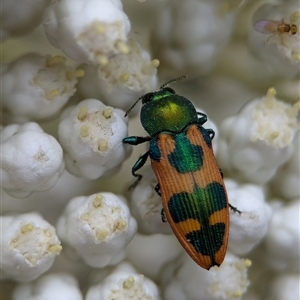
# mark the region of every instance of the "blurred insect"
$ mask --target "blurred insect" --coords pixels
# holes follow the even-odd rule
[[[298,32],[298,26],[295,24],[290,23],[285,23],[284,20],[279,21],[269,20],[263,20],[259,21],[254,24],[254,28],[257,32],[265,34],[281,34],[285,33],[289,34],[294,35]]]

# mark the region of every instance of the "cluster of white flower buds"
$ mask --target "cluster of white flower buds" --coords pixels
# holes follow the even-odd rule
[[[300,243],[299,210],[300,201],[299,140],[300,9],[298,0],[252,3],[246,0],[127,1],[115,0],[3,0],[1,6],[1,36],[3,59],[0,74],[1,97],[0,166],[1,233],[0,246],[0,269],[4,299],[105,300],[109,299],[174,300],[299,300]],[[157,89],[159,84],[184,75],[188,76],[173,87],[177,93],[192,101],[199,112],[207,114],[209,120],[202,126],[215,132],[212,145],[219,167],[222,171],[230,205],[238,210],[230,209],[228,248],[223,264],[206,270],[197,265],[178,242],[165,218],[154,172],[147,162],[141,170],[131,169],[141,154],[149,151],[149,143],[134,148],[122,141],[129,135],[147,136],[140,123],[139,113],[141,96]],[[134,179],[135,170],[143,179],[128,190]],[[155,125],[160,121],[154,118],[151,122]]]

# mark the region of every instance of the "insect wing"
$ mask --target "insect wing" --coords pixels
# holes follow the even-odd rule
[[[269,34],[273,33],[277,31],[277,27],[279,23],[280,22],[266,20],[262,20],[260,21],[259,21],[254,24],[254,28],[256,31],[260,33]]]
[[[154,140],[150,144],[150,154],[152,167],[157,177],[160,188],[165,214],[170,225],[177,238],[187,252],[194,260],[197,264],[206,269],[222,263],[227,249],[229,219],[228,204],[227,196],[222,177],[213,154],[209,133],[199,124],[190,125],[187,130],[177,134],[162,133]]]

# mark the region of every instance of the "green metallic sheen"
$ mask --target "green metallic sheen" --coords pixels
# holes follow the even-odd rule
[[[152,99],[144,105],[142,107],[140,116],[141,122],[144,128],[152,137],[164,131],[170,131],[176,133],[181,132],[187,125],[198,121],[197,111],[191,101],[179,95],[170,93],[167,89],[163,89],[160,91],[156,92]]]
[[[227,197],[223,186],[216,182],[208,184],[206,188],[201,188],[195,185],[193,193],[189,193],[185,192],[176,194],[173,195],[168,202],[168,208],[174,222],[177,223],[190,219],[198,220],[201,225],[201,230],[191,232],[186,235],[187,240],[192,244],[197,252],[209,256],[213,259],[215,255],[222,246],[225,233],[225,223],[219,223],[212,226],[209,223],[209,219],[212,214],[227,207]]]
[[[184,132],[172,136],[176,147],[172,153],[168,155],[168,159],[171,165],[180,173],[196,172],[196,171],[201,169],[203,165],[203,150],[201,146],[191,144],[189,140],[186,135],[187,128]]]

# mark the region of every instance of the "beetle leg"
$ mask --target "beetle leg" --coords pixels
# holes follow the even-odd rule
[[[133,145],[138,145],[140,144],[151,140],[151,137],[143,137],[133,136],[129,136],[131,137],[127,137],[123,139],[123,143]]]
[[[214,130],[210,129],[206,129],[208,133],[210,136],[211,140],[214,138],[215,134]]]
[[[165,222],[163,223],[167,222],[166,216],[163,207],[161,211],[161,216],[162,222]]]
[[[223,179],[224,175],[223,172],[219,167],[219,171]]]
[[[202,125],[207,122],[207,117],[204,113],[198,112],[197,111],[197,115],[201,117],[198,118],[199,123]]]
[[[149,151],[148,151],[141,156],[139,158],[136,162],[132,168],[132,175],[135,177],[137,177],[137,180],[128,188],[130,189],[134,188],[142,178],[143,176],[140,174],[136,174],[135,172],[141,168],[145,163],[147,160],[149,153]]]
[[[160,197],[161,195],[159,184],[157,184],[154,189],[155,189],[155,191]]]
[[[132,175],[135,177],[137,177],[137,180],[128,188],[130,189],[134,188],[142,178],[142,176],[143,175],[134,173],[141,168],[145,163],[148,157],[149,153],[149,151],[148,151],[138,159],[132,168]],[[140,144],[151,140],[151,136],[147,137],[131,136],[123,139],[123,143],[131,145],[138,145]]]
[[[231,210],[240,214],[243,213],[235,207],[233,206],[229,203],[229,206]]]

